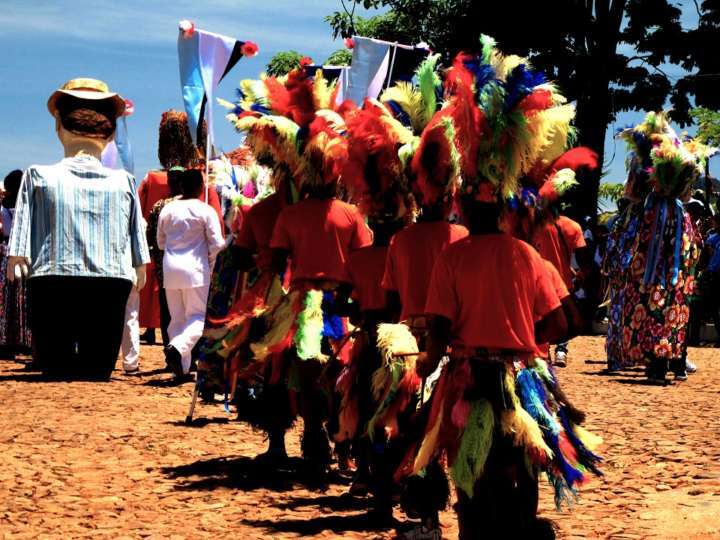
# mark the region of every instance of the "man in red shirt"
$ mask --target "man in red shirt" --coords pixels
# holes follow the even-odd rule
[[[339,351],[333,351],[333,345],[343,337],[344,325],[332,312],[336,289],[341,284],[349,281],[346,265],[350,252],[372,245],[372,233],[357,208],[336,198],[337,178],[332,146],[336,141],[319,136],[320,141],[313,142],[312,128],[308,149],[322,143],[326,151],[307,156],[307,163],[312,163],[313,169],[307,168],[301,188],[306,197],[299,202],[283,209],[278,216],[270,242],[270,247],[273,251],[272,266],[275,273],[282,275],[289,266],[292,278],[288,295],[270,316],[271,324],[264,338],[250,346],[259,361],[270,354],[286,351],[292,356],[291,369],[295,372],[299,394],[299,410],[304,422],[302,445],[303,455],[310,467],[321,473],[325,471],[330,459],[329,439],[324,424],[327,413],[327,401],[323,393],[320,378],[324,374],[327,360]],[[318,158],[322,163],[310,161]]]
[[[450,246],[438,257],[432,274],[426,307],[429,333],[426,354],[417,360],[418,375],[425,377],[434,371],[449,347],[450,360],[439,380],[431,401],[423,438],[408,454],[398,472],[399,476],[417,473],[429,464],[431,457],[446,453],[451,474],[457,487],[460,538],[540,537],[545,526],[536,519],[538,489],[536,472],[528,469],[526,458],[545,469],[557,466],[547,463],[550,457],[539,440],[520,442],[510,426],[521,416],[541,423],[536,411],[526,417],[521,410],[530,407],[526,397],[537,390],[533,385],[542,384],[545,391],[554,393],[554,389],[538,377],[533,358],[539,353],[538,343],[551,342],[565,335],[567,324],[560,301],[550,281],[542,259],[531,246],[499,230],[499,203],[479,202],[469,195],[463,199],[462,211],[471,235]],[[535,400],[544,412],[548,404]]]
[[[533,232],[532,243],[543,258],[552,263],[560,274],[568,290],[572,293],[576,288],[576,281],[575,272],[572,267],[573,257],[576,263],[584,267],[586,262],[586,244],[581,226],[576,222],[566,216],[559,214],[559,207],[553,203],[541,216],[540,221]],[[554,364],[560,367],[567,366],[568,342],[563,342],[556,346]]]

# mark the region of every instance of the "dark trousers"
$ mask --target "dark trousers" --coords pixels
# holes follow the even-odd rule
[[[529,469],[522,449],[514,446],[511,439],[497,434],[482,476],[474,485],[474,493],[472,499],[461,490],[457,490],[458,499],[455,507],[458,517],[460,540],[467,540],[479,538],[497,539],[510,538],[555,538],[551,530],[544,531],[536,519],[538,500],[538,482],[535,472]]]
[[[95,380],[108,380],[115,366],[122,339],[125,317],[125,310],[132,284],[128,280],[109,278],[43,276],[29,279],[29,297],[31,317],[31,328],[33,333],[35,360],[43,371],[53,377],[87,378]]]
[[[168,346],[170,342],[168,332],[168,328],[171,319],[166,296],[165,289],[161,286],[159,290],[160,318],[162,342],[164,347]]]

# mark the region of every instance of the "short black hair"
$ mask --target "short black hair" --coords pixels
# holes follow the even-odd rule
[[[19,191],[20,186],[23,174],[21,170],[16,169],[7,174],[4,180],[3,184],[5,191],[16,193]]]
[[[188,169],[181,174],[180,179],[180,188],[183,198],[195,198],[200,196],[204,182],[203,173],[197,169]]]

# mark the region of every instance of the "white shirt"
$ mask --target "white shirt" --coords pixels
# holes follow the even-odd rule
[[[166,289],[182,289],[206,286],[210,283],[211,273],[216,255],[225,246],[218,217],[214,209],[198,199],[181,200],[169,202],[160,213],[157,234],[158,247],[164,251],[163,264],[164,285]]]

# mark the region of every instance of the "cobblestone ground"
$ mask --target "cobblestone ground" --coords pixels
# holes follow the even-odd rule
[[[274,476],[251,460],[265,448],[262,436],[236,421],[217,404],[199,405],[194,427],[183,425],[193,385],[168,386],[168,375],[161,372],[160,347],[144,347],[141,376],[127,377],[118,372],[109,384],[44,382],[35,374],[24,371],[22,362],[0,362],[0,461],[0,538],[197,538],[212,537],[258,538],[301,537],[334,538],[391,538],[392,531],[372,531],[365,520],[367,501],[346,496],[347,485],[339,482],[326,487],[313,486],[313,479],[288,471]],[[588,415],[587,428],[604,437],[605,477],[583,486],[578,502],[570,511],[554,512],[549,486],[542,486],[542,514],[557,523],[559,538],[720,538],[720,377],[714,367],[720,357],[716,349],[693,349],[690,356],[701,369],[687,381],[663,388],[645,386],[640,371],[614,376],[602,375],[602,338],[580,338],[572,342],[569,367],[560,372],[565,390]],[[457,530],[453,512],[442,515],[445,537],[456,538]],[[299,455],[298,430],[288,435],[290,453]]]

